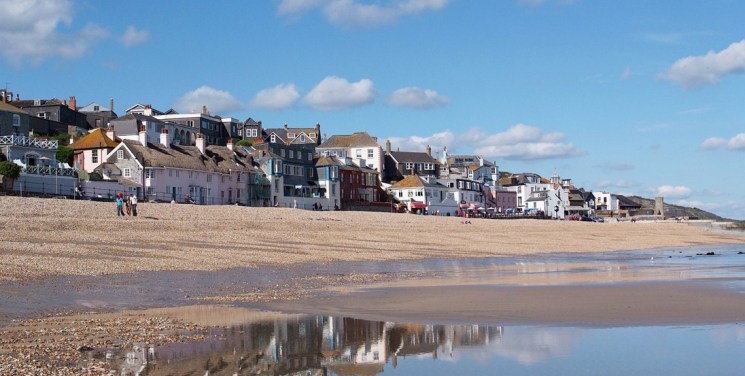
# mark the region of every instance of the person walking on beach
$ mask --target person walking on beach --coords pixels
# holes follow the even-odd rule
[[[123,211],[123,195],[120,193],[118,193],[116,197],[117,216],[123,216],[125,215]]]
[[[130,203],[131,210],[132,216],[137,216],[137,208],[138,200],[136,195],[130,195],[129,201]]]

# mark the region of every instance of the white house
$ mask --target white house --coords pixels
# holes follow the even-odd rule
[[[406,205],[408,211],[415,212],[426,210],[431,213],[436,212],[443,214],[450,213],[454,215],[458,209],[459,205],[455,199],[453,193],[449,191],[449,188],[441,184],[428,182],[417,175],[410,175],[390,186],[388,190],[399,202]]]

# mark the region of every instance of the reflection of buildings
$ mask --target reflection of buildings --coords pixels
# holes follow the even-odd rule
[[[435,360],[439,353],[449,356],[459,347],[484,346],[501,337],[502,328],[473,325],[420,325],[387,323],[336,317],[308,316],[304,317],[278,319],[229,327],[217,327],[206,333],[204,341],[171,344],[159,348],[147,356],[146,375],[195,374],[224,375],[309,375],[313,376],[376,375],[383,372],[387,361],[395,368],[399,358],[411,355],[431,354]],[[117,368],[123,371],[133,369],[126,357],[120,357]]]

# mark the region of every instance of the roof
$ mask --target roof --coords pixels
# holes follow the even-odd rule
[[[393,184],[390,188],[393,189],[418,188],[421,188],[425,186],[426,182],[417,175],[409,175],[403,179]]]
[[[5,102],[0,101],[0,111],[16,113],[21,114],[27,114],[25,111],[15,106]]]
[[[124,140],[122,141],[144,167],[170,167],[215,172],[227,173],[238,170],[246,171],[255,169],[252,164],[252,159],[245,149],[237,148],[232,151],[225,146],[210,145],[205,148],[205,152],[203,156],[196,146],[187,146],[171,145],[168,149],[162,146],[149,143],[147,147],[134,140]]]
[[[390,156],[398,163],[433,163],[440,164],[440,162],[435,159],[425,152],[409,152],[391,151]]]
[[[630,199],[622,195],[616,195],[619,205],[619,207],[632,207],[641,208],[641,204],[637,203]]]
[[[101,128],[97,128],[92,131],[72,144],[70,147],[74,150],[83,150],[94,149],[109,148],[113,149],[120,143],[113,140],[107,136],[105,131]]]
[[[334,135],[329,138],[318,146],[318,148],[339,148],[362,147],[374,146],[379,147],[376,139],[371,136],[366,132],[357,132],[351,135]]]

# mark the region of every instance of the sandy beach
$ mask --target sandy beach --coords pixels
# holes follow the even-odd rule
[[[338,262],[421,262],[434,259],[462,260],[525,256],[539,259],[560,253],[566,257],[613,251],[742,244],[745,240],[741,232],[715,231],[700,223],[667,221],[634,223],[610,221],[603,223],[538,220],[505,220],[471,219],[467,225],[458,218],[383,213],[307,211],[293,209],[141,203],[138,217],[116,217],[114,203],[52,199],[0,197],[0,282],[0,302],[17,305],[32,304],[34,291],[57,296],[58,301],[39,303],[33,319],[13,316],[0,331],[0,370],[56,371],[60,374],[80,374],[81,345],[123,347],[138,341],[152,346],[186,339],[172,334],[178,329],[193,328],[197,333],[201,325],[186,317],[151,311],[117,313],[118,308],[101,304],[85,305],[87,313],[64,306],[68,289],[104,296],[116,292],[116,286],[125,285],[144,301],[131,300],[132,307],[158,305],[146,299],[159,299],[133,287],[144,282],[157,284],[167,272],[169,288],[185,295],[199,295],[199,304],[254,302],[256,307],[267,310],[344,315],[380,320],[425,320],[435,322],[550,322],[568,324],[613,325],[697,322],[730,322],[745,319],[745,304],[740,294],[701,282],[678,282],[676,269],[668,276],[634,270],[608,273],[604,264],[595,273],[553,273],[561,278],[549,281],[539,272],[485,280],[477,277],[438,284],[427,270],[391,273],[334,269]],[[256,289],[248,277],[269,270],[280,282]],[[323,273],[308,272],[304,265],[328,266]],[[243,283],[223,289],[241,275],[247,276]],[[201,272],[195,285],[182,284]],[[62,280],[84,281],[77,285],[58,284]],[[105,371],[105,364],[93,362],[87,365]],[[574,265],[591,270],[598,265]],[[169,301],[166,305],[179,305],[181,301]],[[205,325],[229,325],[218,321]],[[322,292],[324,296],[307,299]]]

